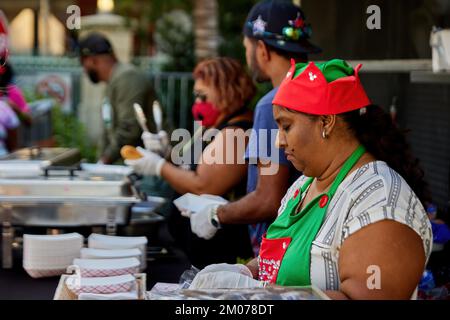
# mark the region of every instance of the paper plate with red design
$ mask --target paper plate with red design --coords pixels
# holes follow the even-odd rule
[[[134,275],[126,275],[117,276],[109,277],[100,277],[90,278],[80,277],[76,275],[73,275],[67,278],[66,283],[67,287],[74,293],[78,295],[82,293],[89,293],[106,294],[124,292],[128,292],[132,290],[135,282]]]
[[[138,272],[140,264],[139,260],[135,258],[126,258],[122,259],[74,259],[73,264],[80,267],[81,275],[83,277],[101,277],[116,276],[130,274],[134,274]]]

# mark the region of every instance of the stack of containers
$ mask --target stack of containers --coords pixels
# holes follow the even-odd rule
[[[83,300],[100,299],[130,299],[137,298],[137,292],[134,282],[134,274],[146,268],[146,253],[147,237],[123,237],[109,236],[98,234],[92,234],[88,239],[88,248],[81,249],[81,259],[74,259],[73,264],[76,274],[69,277],[66,282],[67,287],[73,292],[78,295],[78,298]]]
[[[91,234],[88,238],[88,249],[83,249],[82,258],[97,259],[126,258],[137,257],[140,262],[140,270],[142,271],[146,269],[147,265],[146,263],[147,259],[147,244],[148,242],[147,237],[143,236],[139,237],[125,237],[111,236],[99,234]]]
[[[23,266],[26,271],[31,277],[36,278],[56,276],[65,273],[67,267],[71,265],[73,260],[80,257],[80,251],[83,245],[83,236],[77,233],[68,233],[70,234],[54,235],[33,235],[25,234],[23,237]]]

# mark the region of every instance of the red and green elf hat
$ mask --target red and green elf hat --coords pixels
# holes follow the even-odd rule
[[[316,63],[311,62],[307,64],[303,63],[295,64],[294,60],[290,60],[292,65],[273,100],[273,104],[297,111],[315,115],[326,115],[339,114],[363,108],[371,104],[360,81],[358,73],[362,66],[361,63],[354,69],[343,60],[335,59],[324,63]]]

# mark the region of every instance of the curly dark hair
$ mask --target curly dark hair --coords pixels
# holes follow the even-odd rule
[[[377,159],[385,162],[403,177],[419,198],[424,206],[431,201],[431,196],[427,184],[424,179],[424,172],[421,167],[419,161],[413,154],[406,137],[407,130],[401,130],[392,120],[391,116],[382,108],[376,105],[371,105],[366,107],[366,112],[362,113],[358,110],[345,113],[340,115],[359,141],[366,149],[370,153]]]

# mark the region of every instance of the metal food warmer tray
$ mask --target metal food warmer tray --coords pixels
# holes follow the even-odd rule
[[[142,204],[147,212],[152,211],[166,202],[164,198],[147,196],[136,187],[139,176],[132,173],[129,167],[85,164],[68,168],[43,166],[41,162],[32,162],[17,164],[0,161],[0,219],[3,229],[2,236],[3,268],[12,267],[12,244],[15,226],[37,226],[57,228],[66,227],[91,226],[106,225],[107,234],[114,235],[118,225],[126,225],[130,219],[134,206]]]
[[[23,148],[2,157],[0,157],[0,164],[30,165],[39,165],[40,167],[63,166],[71,166],[80,163],[81,159],[81,154],[79,150],[75,148],[51,148],[31,147]]]

